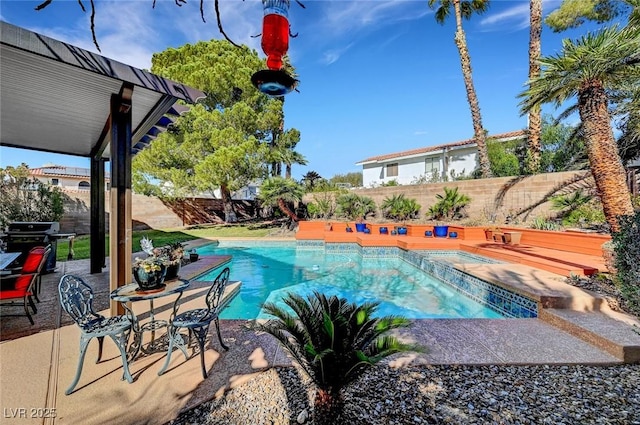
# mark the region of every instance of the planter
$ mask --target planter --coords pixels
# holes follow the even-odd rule
[[[355,223],[356,231],[357,232],[364,232],[366,228],[366,223]]]
[[[407,235],[407,227],[397,227],[397,234],[400,235]]]
[[[181,267],[181,263],[179,262],[176,264],[167,266],[165,278],[166,282],[167,281],[173,280],[177,278]]]
[[[424,231],[425,237],[432,237],[433,235],[433,231],[429,230]]]
[[[447,225],[438,225],[434,226],[434,233],[435,237],[442,237],[446,238],[448,234],[448,230],[449,226]]]
[[[150,272],[146,272],[142,267],[137,267],[133,269],[133,275],[135,280],[138,284],[140,290],[150,290],[157,289],[162,287],[164,283],[167,270],[165,266],[161,266],[161,270]]]
[[[388,234],[388,228],[386,227],[380,227],[379,229],[379,233],[382,234]]]
[[[458,233],[456,232],[452,232],[454,231],[450,232],[449,233],[449,238],[456,238],[458,237]]]
[[[199,254],[197,253],[190,253],[189,259],[190,257],[190,262],[196,262],[199,258]]]

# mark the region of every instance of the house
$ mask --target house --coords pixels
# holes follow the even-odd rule
[[[365,159],[355,164],[363,166],[363,187],[375,187],[394,180],[399,184],[414,184],[419,181],[441,181],[452,176],[469,176],[478,166],[476,139],[467,139],[462,141],[376,156]],[[525,138],[527,133],[523,130],[486,136],[487,138],[499,141],[506,141]]]
[[[51,185],[58,187],[63,190],[68,191],[85,190],[90,191],[90,168],[71,167],[51,164],[47,164],[41,167],[29,169],[29,177]],[[109,190],[110,182],[109,173],[105,171],[105,190]]]

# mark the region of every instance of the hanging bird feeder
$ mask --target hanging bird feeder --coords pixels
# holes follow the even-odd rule
[[[297,81],[282,69],[282,60],[288,51],[289,43],[289,25],[288,16],[290,0],[262,0],[264,12],[261,45],[263,51],[267,57],[266,62],[268,69],[256,72],[251,78],[253,85],[259,90],[264,93],[271,96],[283,96],[294,89]]]

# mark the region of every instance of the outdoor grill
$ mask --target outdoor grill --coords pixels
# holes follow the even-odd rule
[[[11,222],[7,228],[6,234],[7,252],[21,252],[22,254],[17,261],[21,267],[26,258],[26,255],[32,247],[51,245],[52,249],[43,271],[50,272],[55,271],[56,262],[57,242],[60,226],[58,222]]]

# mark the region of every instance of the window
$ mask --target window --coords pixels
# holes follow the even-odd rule
[[[90,183],[86,181],[81,181],[78,186],[79,189],[85,189],[85,190],[90,188]]]
[[[398,163],[394,163],[392,164],[387,164],[386,167],[386,177],[397,177],[398,175]]]
[[[52,178],[51,181],[51,185],[56,186],[60,185],[59,184],[59,179],[55,178]]]
[[[425,173],[428,174],[434,173],[438,173],[439,169],[439,159],[437,158],[426,158],[425,161]]]

